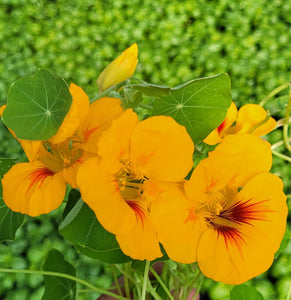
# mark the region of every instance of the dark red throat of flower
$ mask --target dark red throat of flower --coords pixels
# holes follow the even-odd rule
[[[29,180],[30,182],[26,192],[26,194],[30,191],[33,186],[36,186],[37,189],[39,189],[43,183],[46,178],[55,174],[53,171],[45,167],[40,167],[33,171],[29,174]]]
[[[126,202],[130,207],[135,212],[136,218],[142,222],[142,224],[144,224],[145,214],[144,208],[142,206],[138,201],[128,201]]]
[[[266,213],[273,212],[264,204],[270,200],[265,200],[255,203],[251,203],[251,199],[246,201],[239,201],[233,205],[219,213],[218,217],[223,219],[233,224],[233,226],[224,225],[222,224],[215,224],[215,221],[211,224],[217,232],[219,237],[221,234],[224,238],[227,249],[229,246],[229,244],[235,244],[240,250],[242,243],[246,243],[244,239],[243,234],[241,230],[240,225],[246,224],[254,227],[253,221],[267,221]]]

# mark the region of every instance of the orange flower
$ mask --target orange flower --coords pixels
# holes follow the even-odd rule
[[[100,160],[93,158],[86,161],[80,168],[77,178],[77,182],[81,192],[82,198],[94,211],[98,219],[105,229],[115,234],[118,242],[123,252],[135,259],[152,260],[162,255],[156,233],[149,217],[149,209],[151,201],[160,193],[155,182],[172,182],[183,181],[192,166],[192,154],[194,149],[193,144],[184,127],[176,123],[172,118],[163,116],[151,117],[139,123],[137,115],[129,108],[118,118],[112,124],[111,128],[103,134],[99,141],[99,152]]]
[[[138,60],[137,58],[138,52],[138,47],[136,43],[134,43],[120,55],[107,66],[98,77],[97,82],[100,92],[101,92],[125,80],[131,76],[135,71]]]
[[[62,203],[66,189],[66,184],[69,183],[72,187],[77,188],[76,181],[76,176],[79,166],[90,157],[97,156],[97,142],[102,132],[109,128],[113,119],[117,117],[123,112],[120,99],[110,98],[102,98],[95,102],[89,107],[89,100],[83,89],[71,83],[70,90],[73,98],[73,102],[67,115],[55,136],[47,141],[37,141],[19,140],[30,162],[16,164],[7,172],[2,180],[3,190],[3,198],[6,205],[15,211],[34,216],[47,213],[55,209]]]
[[[178,262],[189,263],[197,261],[202,272],[207,276],[215,280],[230,284],[240,284],[260,274],[268,269],[272,263],[275,253],[278,249],[285,231],[287,214],[286,197],[283,192],[282,181],[275,175],[268,173],[272,160],[270,145],[257,136],[245,134],[238,134],[225,137],[220,145],[204,160],[195,168],[189,181],[185,183],[184,190],[182,186],[178,189],[169,189],[165,187],[158,200],[151,205],[151,217],[158,233],[159,238],[170,258]]]
[[[225,120],[205,138],[204,142],[207,144],[212,145],[216,144],[220,142],[224,136],[231,134],[243,133],[247,133],[257,135],[264,135],[268,133],[274,129],[276,122],[273,118],[268,116],[266,111],[260,105],[254,104],[247,104],[241,107],[238,112],[236,107],[233,101],[230,107],[227,112]],[[235,127],[231,125],[236,121]]]

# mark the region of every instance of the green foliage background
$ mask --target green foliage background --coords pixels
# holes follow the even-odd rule
[[[68,83],[73,82],[83,87],[91,98],[97,93],[96,79],[104,67],[123,50],[136,41],[139,47],[139,62],[135,76],[151,83],[174,86],[195,78],[228,72],[232,81],[232,93],[234,101],[238,104],[249,102],[257,103],[274,88],[290,80],[291,62],[291,2],[283,0],[259,0],[255,1],[209,0],[183,0],[179,1],[163,0],[144,1],[140,0],[116,0],[112,1],[74,0],[1,0],[0,8],[0,105],[5,104],[9,85],[19,77],[31,74],[39,68],[47,68],[65,79]],[[59,210],[48,216],[30,220],[18,233],[17,241],[13,243],[7,242],[0,245],[0,265],[4,267],[29,268],[38,269],[48,250],[54,247],[62,251],[70,262],[76,261],[77,257],[71,246],[65,243],[58,233],[55,219],[61,214]],[[267,299],[286,299],[291,280],[291,244],[276,261],[269,272],[250,282],[257,287]],[[3,299],[41,299],[43,280],[37,276],[0,274],[0,294]],[[80,275],[100,285],[110,285],[110,278],[105,266],[82,257]],[[0,130],[0,156],[5,157],[21,157],[20,147],[9,135],[2,124]],[[211,299],[228,299],[230,287],[222,284],[215,284],[210,280],[205,280],[204,289]],[[273,171],[284,179],[287,194],[290,186],[290,167],[275,158]],[[275,132],[270,135],[271,141],[280,139],[281,132]],[[94,295],[90,294],[86,299],[94,299]]]

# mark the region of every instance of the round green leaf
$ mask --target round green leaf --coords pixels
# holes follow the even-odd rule
[[[76,282],[62,277],[56,276],[44,276],[45,286],[45,291],[42,300],[60,299],[67,300],[76,300]],[[63,255],[57,250],[53,249],[49,253],[43,266],[43,270],[48,271],[69,274],[67,275],[76,276],[76,271],[74,267],[64,259]]]
[[[254,287],[246,285],[247,284],[244,284],[236,286],[231,290],[230,296],[230,300],[262,300],[264,299],[261,293],[257,291]]]
[[[64,219],[59,228],[60,233],[78,249],[82,253],[90,257],[104,262],[113,263],[121,263],[130,261],[131,259],[122,252],[116,240],[115,236],[104,229],[97,219],[94,212],[80,199],[75,204],[77,194],[73,189],[69,196],[69,200],[67,206],[70,207],[70,212],[66,208]]]
[[[36,140],[46,140],[53,136],[58,130],[71,106],[72,98],[67,85],[63,79],[54,75],[53,73],[47,70],[41,69],[32,75],[18,79],[11,86],[8,93],[7,106],[3,115],[3,120],[6,126],[14,131],[16,135],[19,139]]]
[[[154,101],[153,115],[165,115],[173,117],[178,123],[185,126],[189,134],[195,143],[202,141],[211,131],[220,125],[226,116],[227,110],[231,103],[230,84],[229,75],[225,74],[219,74],[211,77],[196,79],[172,89],[168,95]]]

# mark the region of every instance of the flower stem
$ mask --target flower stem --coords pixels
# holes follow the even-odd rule
[[[259,105],[263,106],[265,105],[267,101],[280,92],[289,86],[289,83],[285,83],[287,84],[284,84],[280,86],[275,89],[260,102]]]
[[[283,137],[284,143],[288,151],[291,151],[291,146],[288,141],[288,133],[289,117],[291,105],[291,87],[289,84],[289,99],[288,104],[286,110],[285,117],[285,121],[283,127]]]
[[[83,285],[87,287],[91,290],[114,297],[116,299],[124,300],[128,300],[129,299],[115,294],[104,289],[102,289],[92,285],[84,280],[81,279],[71,275],[63,273],[48,271],[28,270],[7,269],[1,268],[0,267],[0,272],[7,273],[15,273],[34,274],[38,274],[46,276],[52,276],[64,278],[74,281]]]
[[[129,274],[130,270],[129,266],[130,267],[128,263],[126,264],[125,265],[124,281],[125,291],[126,297],[130,298],[130,294],[129,279]],[[128,273],[128,277],[127,275]]]
[[[282,154],[277,151],[273,149],[272,148],[272,153],[276,156],[280,158],[289,162],[291,162],[291,158],[289,156]]]
[[[111,269],[114,281],[115,286],[120,296],[121,295],[122,297],[122,293],[118,280],[117,275],[115,269],[115,267],[112,263],[111,265]]]
[[[148,276],[150,264],[150,261],[146,261],[145,265],[144,274],[143,280],[142,295],[141,300],[145,300],[146,298],[146,294],[147,286]]]
[[[151,266],[150,269],[151,272],[155,277],[164,290],[168,296],[170,300],[174,300],[173,296],[172,295],[167,287],[164,282],[154,269]]]

